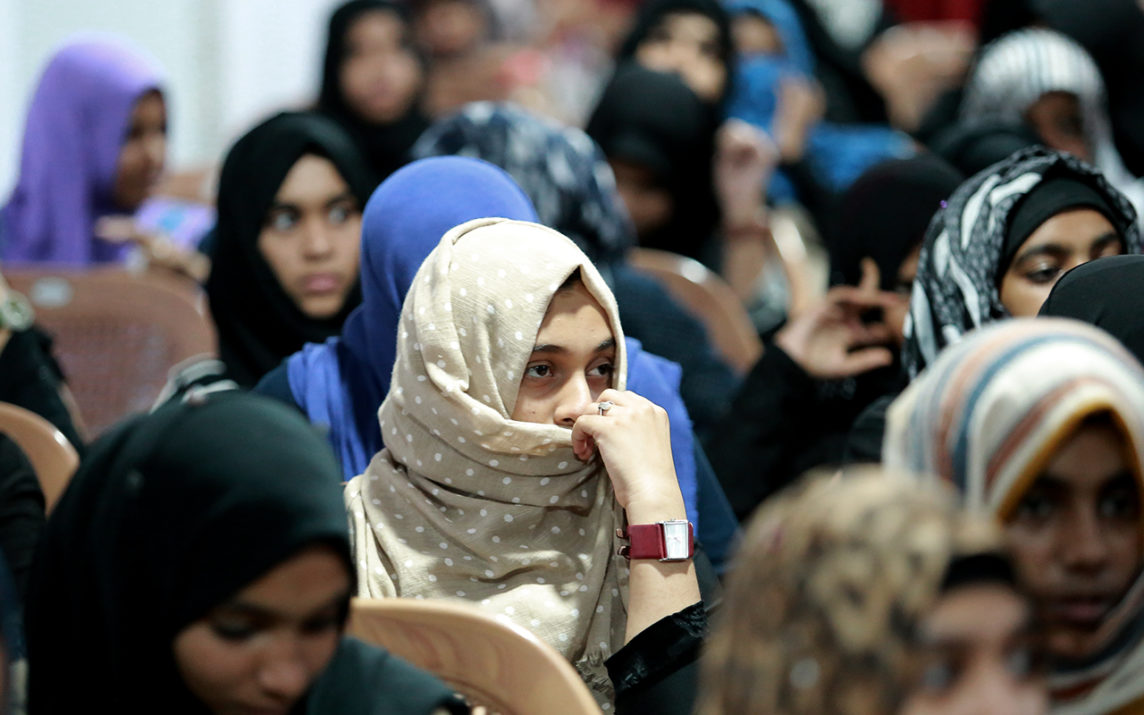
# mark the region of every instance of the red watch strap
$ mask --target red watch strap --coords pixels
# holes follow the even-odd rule
[[[626,531],[630,544],[625,553],[629,559],[652,559],[661,560],[667,557],[667,550],[665,542],[664,526],[660,522],[651,524],[629,525]],[[688,522],[687,527],[687,558],[694,556],[694,542],[693,525]]]
[[[629,559],[662,559],[665,555],[665,548],[662,525],[656,523],[651,524],[637,525],[628,526],[627,533],[630,543],[628,555]]]

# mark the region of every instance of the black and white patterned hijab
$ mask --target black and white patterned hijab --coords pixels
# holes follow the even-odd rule
[[[1126,195],[1138,211],[1144,211],[1144,184],[1127,170],[1112,139],[1104,81],[1095,62],[1085,49],[1067,36],[1046,28],[1033,27],[1015,31],[1003,36],[984,48],[966,83],[960,113],[962,121],[1001,121],[1022,124],[1031,106],[1047,93],[1062,92],[1076,97],[1081,109],[1084,137],[1092,153],[1092,162],[1111,184]]]
[[[964,181],[932,219],[923,244],[905,326],[902,363],[911,380],[918,375],[944,347],[959,340],[966,332],[1011,315],[1001,302],[997,276],[1011,212],[1020,200],[1048,176],[1070,178],[1087,184],[1100,194],[1116,214],[1110,217],[1123,240],[1126,254],[1144,253],[1144,243],[1132,204],[1096,169],[1070,155],[1035,146],[1019,152]]]

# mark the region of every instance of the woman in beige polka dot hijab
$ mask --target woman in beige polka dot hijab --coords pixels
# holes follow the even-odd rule
[[[606,710],[611,705],[612,687],[602,662],[645,627],[700,600],[691,562],[631,561],[617,554],[616,529],[627,519],[633,524],[686,518],[671,458],[666,413],[641,397],[625,391],[624,344],[614,298],[586,256],[563,235],[534,223],[481,218],[450,230],[421,267],[404,302],[390,392],[378,412],[386,447],[346,489],[362,597],[462,598],[534,632],[572,661]],[[615,404],[605,413],[598,406],[604,400]]]

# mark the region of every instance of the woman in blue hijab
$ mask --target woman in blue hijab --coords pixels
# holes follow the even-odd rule
[[[769,46],[740,47],[740,58],[728,105],[728,115],[758,126],[775,138],[783,152],[783,164],[771,179],[767,190],[770,201],[781,203],[797,200],[814,204],[816,192],[820,201],[832,194],[842,193],[864,170],[885,159],[908,156],[913,153],[912,143],[907,136],[886,126],[872,125],[843,125],[822,121],[815,122],[806,130],[800,151],[786,148],[779,119],[784,83],[814,82],[816,61],[798,14],[787,0],[731,0],[726,6],[736,26],[742,23],[762,23],[770,27],[772,40]]]
[[[364,301],[347,320],[341,335],[320,344],[309,344],[264,378],[255,390],[298,406],[313,423],[328,426],[328,437],[347,480],[363,472],[375,454],[384,447],[376,413],[389,388],[402,302],[417,270],[446,231],[473,218],[492,217],[538,221],[534,205],[505,171],[480,159],[450,156],[418,160],[396,172],[374,192],[363,214],[361,287]],[[707,551],[718,568],[736,525],[720,492],[705,499],[715,518],[702,519],[698,495],[700,478],[714,480],[704,458],[699,460],[707,474],[698,477],[694,439],[688,414],[678,390],[678,365],[642,350],[638,341],[628,338],[629,388],[663,407],[671,417],[673,454],[690,521],[697,525],[708,521]]]

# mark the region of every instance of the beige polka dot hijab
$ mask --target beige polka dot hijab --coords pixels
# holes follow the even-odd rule
[[[478,218],[447,232],[417,273],[403,307],[390,392],[378,412],[386,448],[373,459],[365,473],[348,482],[346,493],[362,597],[462,598],[535,633],[571,660],[602,704],[609,707],[613,692],[602,662],[622,645],[626,621],[627,563],[615,553],[614,533],[622,518],[609,479],[598,457],[585,465],[573,456],[569,430],[550,424],[523,423],[510,419],[518,387],[550,300],[562,282],[579,268],[584,283],[607,314],[617,345],[614,386],[623,390],[626,372],[624,346],[614,297],[586,256],[562,234],[534,223]]]

